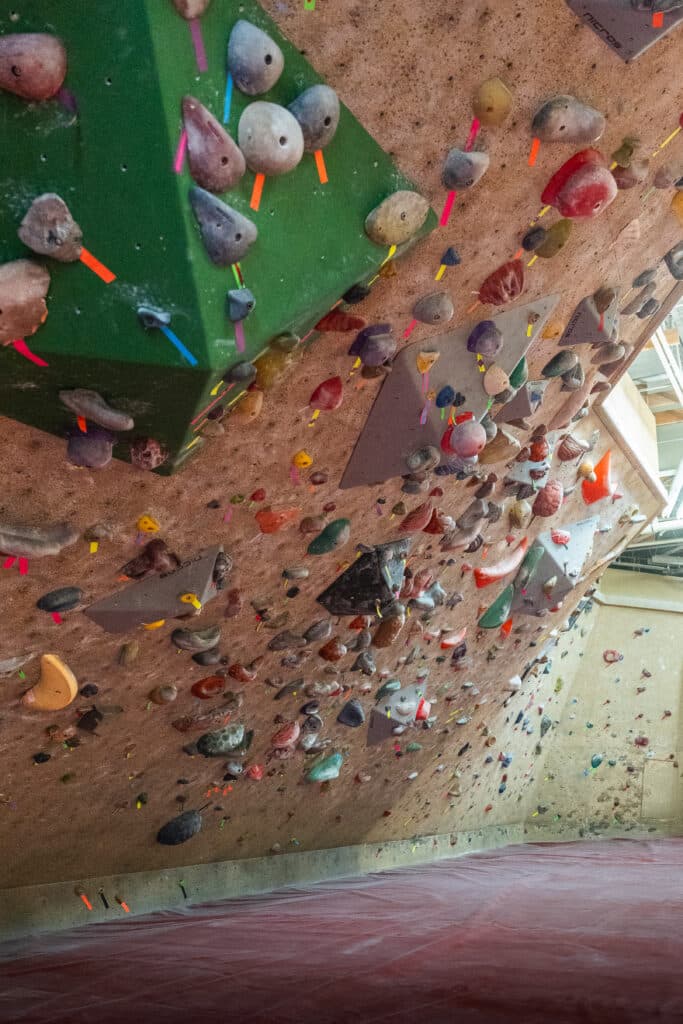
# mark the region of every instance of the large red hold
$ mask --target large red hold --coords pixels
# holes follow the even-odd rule
[[[548,517],[554,515],[559,509],[563,501],[564,495],[564,491],[562,483],[556,480],[550,480],[538,493],[532,507],[533,514],[542,517]]]
[[[309,405],[315,409],[319,409],[325,411],[331,411],[339,408],[342,403],[343,397],[343,383],[341,377],[335,376],[324,381],[314,390],[309,400]]]
[[[506,262],[486,278],[479,291],[479,301],[485,304],[502,305],[513,300],[522,294],[525,285],[524,266],[521,260],[517,259]]]
[[[550,180],[541,197],[542,202],[558,209],[563,217],[579,219],[595,218],[614,200],[618,192],[617,185],[604,157],[599,151],[589,148],[576,154],[563,164]]]

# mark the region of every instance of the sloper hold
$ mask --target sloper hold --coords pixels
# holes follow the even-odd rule
[[[604,157],[599,151],[589,148],[577,153],[564,163],[549,181],[541,196],[541,200],[544,204],[556,207],[563,217],[582,219],[594,218],[604,211],[615,198],[618,192],[617,185]]]
[[[429,444],[439,450],[445,424],[441,417],[441,409],[433,403],[428,404],[426,423],[419,422],[425,403],[421,378],[416,371],[416,355],[422,346],[419,342],[402,348],[393,359],[392,371],[384,381],[342,477],[341,488],[379,483],[406,473],[406,455]],[[443,385],[455,382],[466,399],[465,407],[479,421],[487,412],[488,398],[481,385],[481,375],[475,358],[466,354],[466,344],[471,328],[463,325],[429,340],[442,354],[430,375],[432,385],[437,393]],[[506,340],[495,361],[510,375],[541,330],[559,301],[557,295],[541,297],[534,302],[514,307],[495,316],[493,320]],[[446,465],[453,453],[442,452],[442,465]],[[534,318],[531,338],[527,334],[530,316]]]
[[[305,90],[289,105],[289,110],[299,123],[304,139],[305,151],[312,152],[323,149],[330,143],[336,132],[340,116],[340,104],[336,93],[329,85],[317,84]]]
[[[243,259],[256,239],[258,234],[255,224],[247,218],[202,188],[194,187],[190,189],[190,202],[201,233],[202,240],[208,255],[212,262],[220,266],[228,266]]]
[[[41,656],[41,672],[39,681],[24,694],[21,701],[24,706],[37,710],[53,711],[62,709],[72,703],[78,692],[78,683],[72,671],[57,655],[49,654]]]
[[[294,169],[301,161],[304,150],[304,138],[298,121],[287,109],[277,104],[258,101],[246,107],[241,116],[238,126],[238,141],[247,163],[253,172],[273,176],[284,174]]]
[[[56,193],[45,193],[34,200],[25,215],[18,230],[19,239],[33,251],[39,254],[51,257],[61,262],[72,262],[79,259],[82,249],[82,233],[80,227],[74,220],[66,203]]]
[[[46,268],[30,260],[21,259],[0,265],[0,344],[7,344],[17,339],[30,337],[37,331],[48,315],[48,309],[45,301],[50,285],[50,275]]]
[[[0,523],[0,552],[7,555],[30,558],[37,558],[59,554],[63,548],[70,546],[79,539],[80,531],[66,522],[44,527],[32,527]]]
[[[4,35],[0,40],[0,88],[31,101],[41,101],[49,99],[57,93],[63,84],[67,68],[67,54],[62,41],[53,35],[38,33],[18,33]]]
[[[381,611],[392,602],[401,590],[406,561],[411,544],[411,538],[402,538],[397,541],[376,546],[369,550],[365,549],[357,559],[324,591],[317,597],[317,601],[325,607],[330,614],[341,615],[376,614],[378,605]]]
[[[677,281],[683,280],[683,241],[673,246],[665,255],[664,260],[671,276]]]
[[[598,111],[570,95],[560,95],[544,103],[535,114],[531,128],[532,135],[547,143],[560,142],[578,144],[587,144],[597,142],[604,132],[606,123],[603,115]]]
[[[192,96],[185,96],[182,101],[183,125],[187,135],[187,157],[191,176],[198,185],[212,192],[225,192],[235,187],[246,171],[246,161],[240,149],[225,129],[207,108]]]
[[[464,151],[453,147],[448,153],[442,171],[442,182],[445,188],[458,191],[468,189],[478,182],[485,174],[490,164],[490,159],[487,153],[476,151]]]
[[[111,407],[98,392],[86,389],[60,390],[59,395],[62,404],[77,415],[82,417],[112,431],[128,431],[134,428],[134,419],[127,414]]]
[[[284,68],[284,57],[280,48],[268,35],[256,26],[243,19],[239,19],[232,29],[228,44],[227,65],[237,88],[242,92],[251,96],[259,95],[268,91],[276,84]]]
[[[195,594],[202,606],[216,596],[218,592],[214,582],[214,568],[223,548],[219,545],[209,549],[173,571],[160,575],[151,576],[130,585],[119,592],[94,603],[84,610],[84,614],[108,632],[121,633],[137,628],[141,624],[187,615],[189,606],[180,599],[185,594]]]
[[[381,246],[400,245],[410,240],[420,229],[426,221],[430,209],[428,201],[418,193],[407,190],[401,190],[390,195],[372,211],[368,215],[365,222],[365,231],[370,240]]]
[[[178,845],[187,841],[199,832],[202,826],[202,819],[200,813],[195,810],[188,810],[173,818],[162,827],[157,834],[157,842],[163,845]]]

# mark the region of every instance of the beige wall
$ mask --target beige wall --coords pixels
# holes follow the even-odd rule
[[[679,581],[613,570],[605,572],[591,613],[583,617],[578,628],[564,635],[554,658],[552,676],[563,681],[564,700],[549,712],[554,719],[543,767],[537,781],[536,801],[548,810],[531,818],[535,825],[561,831],[581,827],[592,830],[639,824],[677,831],[683,826],[683,791],[681,761],[683,746],[683,584]],[[611,648],[623,653],[623,661],[607,664],[602,654]],[[590,767],[593,754],[602,754],[603,762],[596,770]],[[646,736],[650,743],[645,747],[635,746],[637,736]]]

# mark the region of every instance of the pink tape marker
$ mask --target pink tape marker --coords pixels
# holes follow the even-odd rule
[[[189,25],[198,69],[200,73],[208,71],[208,65],[200,23],[199,19],[195,19],[190,20]]]
[[[3,569],[11,569],[16,561],[16,557],[12,556],[7,557],[3,563]]]
[[[241,353],[245,352],[245,341],[244,330],[242,321],[237,321],[235,324],[235,342],[237,351]]]
[[[19,571],[20,575],[28,575],[29,566],[28,559],[24,557],[19,557]]]
[[[51,616],[54,622],[58,625],[62,624],[62,619],[59,613],[57,612],[53,612],[52,611]]]
[[[465,151],[469,153],[473,146],[480,128],[480,121],[475,117],[472,122],[467,141],[465,145]]]
[[[185,158],[187,143],[187,132],[183,129],[181,133],[174,160],[174,170],[176,174],[182,173]]]
[[[27,359],[37,365],[43,367],[48,367],[48,363],[40,357],[33,353],[28,347],[23,339],[17,339],[12,342],[14,349]]]
[[[417,325],[418,321],[413,319],[404,332],[403,337],[405,340],[410,336]]]
[[[442,227],[448,224],[453,206],[457,195],[457,191],[450,191],[447,197],[439,223]]]

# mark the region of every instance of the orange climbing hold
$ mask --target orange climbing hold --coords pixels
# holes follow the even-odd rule
[[[613,491],[613,484],[611,478],[611,452],[609,449],[594,467],[593,471],[595,480],[584,479],[582,483],[582,495],[585,504],[590,505],[600,500],[611,496]]]
[[[301,509],[297,507],[289,507],[278,509],[273,509],[269,507],[258,511],[254,516],[262,533],[267,534],[271,534],[291,525],[298,520],[301,514]]]

